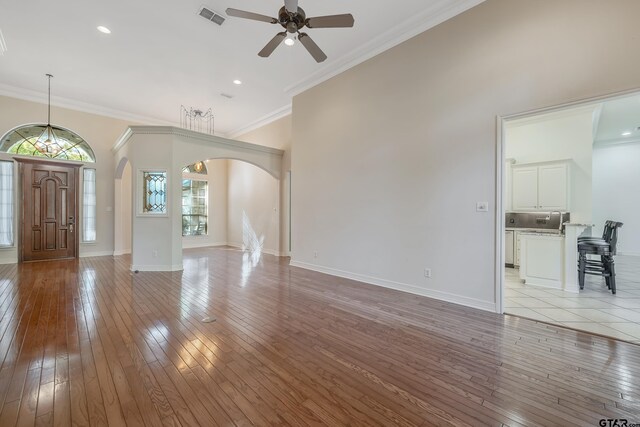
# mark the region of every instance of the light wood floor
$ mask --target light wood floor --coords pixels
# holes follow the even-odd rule
[[[106,257],[56,262],[0,266],[0,425],[185,425],[471,425],[597,425],[600,418],[626,418],[631,422],[640,422],[640,346],[508,316],[502,316],[290,267],[285,260],[264,255],[260,260],[232,249],[206,249],[185,251],[185,272],[131,274],[127,257]],[[215,323],[202,323],[205,316],[216,316]]]

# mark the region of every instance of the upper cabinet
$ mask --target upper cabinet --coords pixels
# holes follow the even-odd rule
[[[514,211],[569,211],[570,165],[568,161],[561,162],[551,162],[536,164],[513,165],[511,177],[512,207]]]

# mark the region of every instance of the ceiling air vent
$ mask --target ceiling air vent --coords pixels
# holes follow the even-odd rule
[[[198,13],[200,16],[219,25],[222,25],[225,20],[226,19],[219,14],[205,7],[201,7],[201,8]]]
[[[226,93],[220,93],[221,96],[228,99],[232,99],[233,97],[234,96]]]

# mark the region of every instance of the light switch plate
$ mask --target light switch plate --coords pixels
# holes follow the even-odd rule
[[[476,211],[479,212],[488,212],[489,208],[488,206],[488,202],[477,202],[476,207]]]

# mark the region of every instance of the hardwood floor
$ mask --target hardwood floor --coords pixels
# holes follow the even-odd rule
[[[640,346],[508,316],[502,316],[287,266],[286,260],[264,255],[259,259],[232,249],[210,248],[185,251],[185,272],[135,274],[128,271],[128,256],[0,266],[0,426],[23,425],[204,426],[247,425],[495,425],[597,425],[600,418],[623,418],[640,423]],[[217,318],[213,323],[202,322],[206,316]]]

